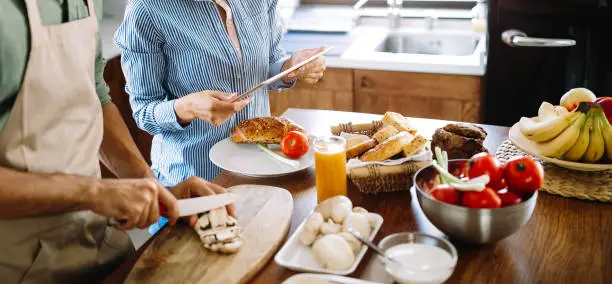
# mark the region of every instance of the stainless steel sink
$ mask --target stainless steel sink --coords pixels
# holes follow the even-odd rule
[[[398,53],[435,55],[462,56],[467,56],[473,54],[479,42],[479,37],[471,33],[439,33],[431,32],[391,33],[375,48],[375,52]]]

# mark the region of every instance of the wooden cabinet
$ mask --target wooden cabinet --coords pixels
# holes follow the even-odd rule
[[[280,92],[270,92],[271,111],[273,115],[280,115],[288,108],[322,109],[382,114],[387,111],[399,112],[406,116],[473,122],[480,122],[481,104],[481,77],[477,76],[401,72],[343,69],[328,69],[320,82],[315,85],[298,83],[294,88]]]
[[[410,117],[418,117],[473,122],[479,122],[481,87],[481,77],[474,76],[417,73],[382,71],[355,70],[355,111],[381,114],[387,111],[394,111]]]
[[[281,91],[270,91],[270,101],[271,113],[276,116],[281,115],[288,108],[322,109],[327,110],[354,111],[353,69],[334,69],[330,68],[326,70],[324,77],[319,80],[316,85],[310,85],[305,83],[299,82],[293,88]]]

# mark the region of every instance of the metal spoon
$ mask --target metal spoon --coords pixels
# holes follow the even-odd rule
[[[362,243],[366,245],[376,252],[376,253],[382,257],[383,261],[387,264],[393,264],[391,265],[402,266],[399,262],[394,259],[389,257],[385,254],[383,250],[366,238],[361,235],[360,233],[356,231],[349,227],[348,231],[354,236]]]

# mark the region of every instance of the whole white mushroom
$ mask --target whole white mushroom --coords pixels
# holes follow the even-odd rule
[[[343,223],[346,216],[350,213],[352,208],[352,204],[350,200],[342,199],[337,199],[332,201],[332,210],[331,217],[335,223],[339,224]]]
[[[304,229],[317,233],[320,229],[321,225],[324,223],[324,219],[322,214],[319,212],[313,212],[306,220],[305,222]]]
[[[332,219],[329,219],[329,220],[321,225],[320,229],[320,233],[324,235],[330,234],[334,234],[338,233],[342,231],[342,226],[333,222]]]
[[[315,242],[312,248],[315,259],[321,267],[332,270],[344,270],[350,268],[355,260],[355,257],[351,248],[347,241],[336,235],[326,235]]]
[[[312,231],[304,229],[300,232],[299,237],[300,240],[304,245],[309,246],[316,240],[318,235],[317,231]]]
[[[372,231],[372,227],[369,219],[367,215],[363,213],[356,213],[352,212],[347,216],[343,225],[343,231],[348,233],[348,229],[351,228],[359,233],[363,236],[367,238],[369,237]]]
[[[365,208],[361,207],[354,207],[352,210],[352,212],[359,213],[368,213],[368,212]]]
[[[339,236],[349,243],[352,249],[354,254],[357,255],[361,249],[362,245],[361,243],[355,236],[348,232],[342,232],[337,234]]]
[[[341,202],[345,202],[351,204],[350,206],[352,207],[352,203],[348,197],[342,195],[339,195],[332,197],[325,200],[320,203],[315,207],[315,211],[321,213],[323,216],[325,220],[326,220],[332,217],[332,205],[333,201],[340,202],[336,200],[342,200]]]

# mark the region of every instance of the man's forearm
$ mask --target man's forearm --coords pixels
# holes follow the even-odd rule
[[[131,178],[154,177],[154,176],[144,158],[137,147],[117,107],[111,103],[103,105],[104,130],[104,134],[100,152],[101,159],[105,166],[119,178]]]
[[[54,174],[41,174],[22,172],[7,168],[0,167],[0,219],[8,219],[33,216],[45,214],[46,215],[81,210],[90,209],[92,205],[91,203],[97,187],[99,179],[85,177]]]

